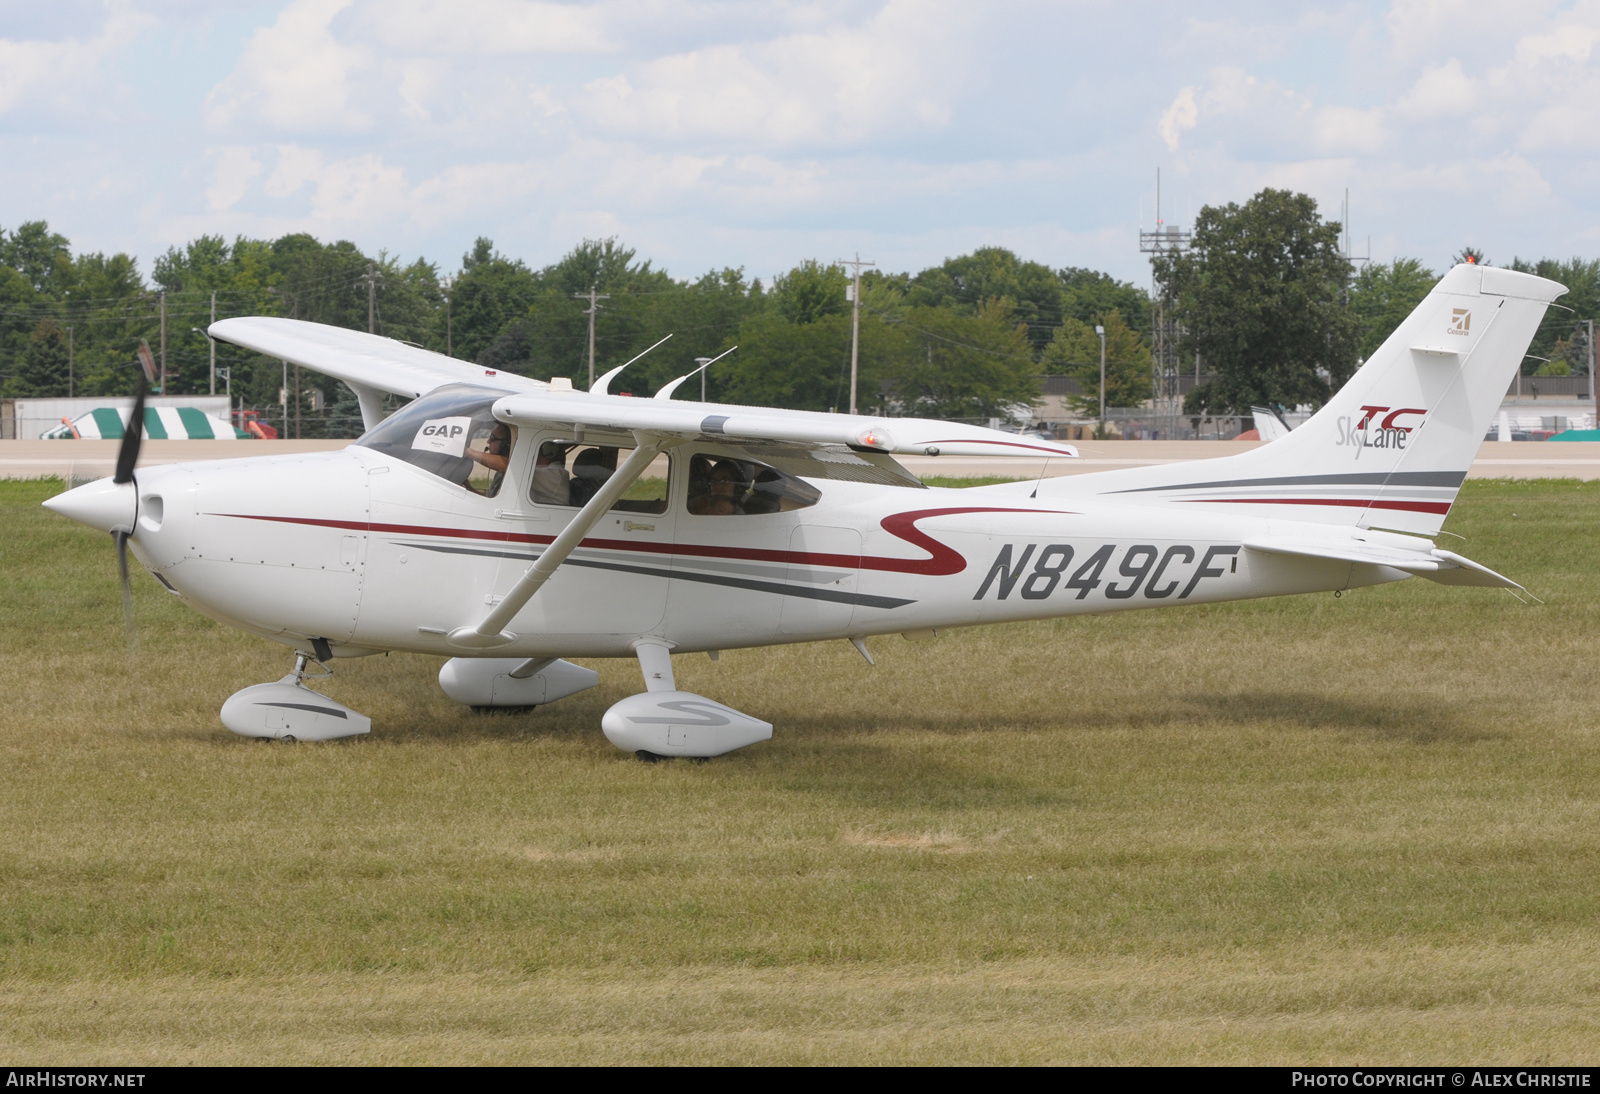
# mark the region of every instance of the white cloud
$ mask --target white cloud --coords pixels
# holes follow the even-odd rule
[[[284,198],[296,194],[304,187],[318,178],[323,168],[323,155],[318,151],[293,145],[282,145],[276,149],[278,157],[276,167],[264,184],[264,191],[269,197]]]
[[[1371,154],[1379,151],[1388,143],[1389,133],[1382,109],[1366,110],[1341,106],[1327,106],[1317,110],[1313,119],[1312,138],[1317,149],[1326,154],[1354,153]]]
[[[207,96],[205,111],[206,122],[219,130],[244,120],[257,120],[284,131],[347,131],[370,127],[373,118],[354,104],[353,80],[372,64],[366,47],[345,45],[336,39],[330,25],[352,0],[296,0],[285,8],[274,25],[256,30],[233,72]]]
[[[71,38],[59,41],[0,39],[0,113],[7,112],[35,94],[73,96],[93,83],[95,72],[108,56],[129,45],[137,33],[156,20],[135,11],[126,0],[115,0],[107,5],[107,18],[98,35],[90,39]]]
[[[571,107],[583,117],[612,133],[651,139],[705,139],[735,141],[776,148],[804,145],[850,146],[894,129],[933,130],[949,122],[962,75],[958,39],[973,13],[962,6],[890,0],[876,16],[858,25],[788,34],[771,40],[710,46],[637,64],[625,73],[592,81]]]
[[[1473,112],[1479,105],[1481,91],[1479,82],[1465,73],[1459,60],[1453,58],[1443,64],[1427,67],[1408,91],[1398,99],[1395,105],[1397,113],[1407,120],[1426,121],[1441,117],[1453,117]]]
[[[1193,87],[1185,87],[1179,92],[1158,123],[1158,132],[1170,151],[1176,151],[1179,146],[1182,134],[1186,131],[1194,129],[1198,120],[1198,111]]]
[[[252,180],[262,173],[263,168],[253,149],[246,147],[228,146],[211,150],[215,162],[212,185],[206,191],[208,210],[219,211],[231,208],[244,198]]]
[[[415,53],[484,56],[605,52],[616,48],[606,32],[604,11],[599,8],[566,4],[512,0],[389,0],[364,6],[363,19],[371,24],[378,40],[386,47]]]

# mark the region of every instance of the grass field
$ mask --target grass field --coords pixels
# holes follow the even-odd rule
[[[1500,590],[1448,589],[1419,580],[1345,594],[957,631],[932,642],[875,639],[875,670],[843,642],[677,659],[678,683],[775,722],[774,740],[711,763],[640,764],[602,739],[600,713],[639,686],[634,664],[596,661],[601,687],[528,715],[472,715],[436,687],[438,659],[398,655],[343,662],[323,690],[373,717],[371,737],[322,745],[268,745],[227,734],[216,713],[232,690],[285,673],[286,650],[215,626],[137,575],[138,656],[127,655],[110,540],[38,508],[57,483],[0,483],[5,626],[0,632],[0,1057],[10,1063],[353,1062],[1590,1062],[1600,1061],[1600,737],[1596,737],[1600,484],[1468,482],[1450,525],[1467,555],[1522,581],[1545,602],[1527,607]]]

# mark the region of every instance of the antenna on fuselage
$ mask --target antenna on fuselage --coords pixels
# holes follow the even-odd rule
[[[671,381],[656,392],[653,398],[659,400],[669,400],[674,392],[681,384],[695,375],[707,369],[713,364],[738,348],[737,344],[715,358],[703,359],[696,369]]]
[[[589,390],[592,393],[609,394],[609,383],[625,369],[674,336],[670,333],[635,357],[621,365],[606,372],[594,382]]]

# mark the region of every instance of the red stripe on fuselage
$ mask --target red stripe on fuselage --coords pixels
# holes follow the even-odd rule
[[[1271,504],[1313,506],[1344,506],[1444,514],[1449,513],[1451,502],[1425,502],[1386,500],[1339,499],[1240,498],[1213,498],[1209,499],[1173,499],[1178,501],[1204,503],[1235,504]]]
[[[967,565],[964,556],[915,527],[916,521],[947,515],[978,513],[1047,513],[1066,516],[1062,511],[1022,510],[993,507],[959,507],[908,512],[887,516],[880,522],[885,531],[930,553],[928,559],[903,559],[875,556],[858,556],[693,544],[675,544],[587,538],[580,542],[581,547],[643,553],[841,567],[946,577],[963,571]],[[419,535],[547,546],[555,537],[551,535],[312,518],[221,513],[216,516],[380,533]]]

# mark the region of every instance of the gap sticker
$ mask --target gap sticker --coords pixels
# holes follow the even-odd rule
[[[414,449],[462,458],[472,422],[470,415],[427,420],[418,431],[411,446]]]

